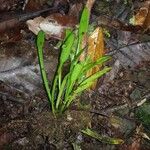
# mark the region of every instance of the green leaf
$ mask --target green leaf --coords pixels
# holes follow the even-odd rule
[[[78,61],[81,55],[85,49],[81,49],[76,56],[75,55],[71,62],[72,64],[76,64]]]
[[[91,85],[95,82],[92,81],[90,82],[88,82],[83,85],[79,85],[78,88],[73,92],[76,94],[80,93],[85,90],[89,88],[91,86],[93,86]]]
[[[45,69],[44,65],[43,54],[43,49],[45,38],[45,33],[43,31],[39,31],[37,38],[37,46],[39,59],[39,63],[42,77],[43,81],[46,91],[47,95],[48,95],[48,99],[49,103],[52,107],[52,111],[54,112],[54,103],[52,101],[52,96],[51,96],[49,84]]]
[[[82,40],[84,34],[87,33],[88,29],[89,22],[89,18],[90,14],[88,9],[87,8],[86,6],[83,10],[80,21],[79,29],[78,36],[78,42],[76,52],[77,55],[78,53],[79,52],[81,48],[81,44]]]
[[[45,40],[45,33],[43,31],[39,31],[38,35],[37,36],[37,42],[38,52],[40,52],[40,54],[43,53],[42,50],[43,52],[43,48]],[[40,56],[41,56],[42,55],[40,55]]]
[[[56,105],[56,109],[58,109],[60,104],[62,101],[61,102],[62,95],[65,90],[64,91],[65,87],[68,77],[68,76],[67,74],[64,78],[60,87],[60,90],[57,98]]]
[[[37,38],[37,46],[40,53],[42,53],[45,40],[45,34],[42,30],[40,31],[39,32]]]
[[[71,50],[72,47],[74,42],[75,36],[74,38],[74,34],[71,30],[67,29],[69,30],[66,30],[66,36],[65,41],[62,46],[62,49],[60,57],[60,62],[61,66],[66,62],[69,57]]]
[[[109,56],[104,56],[102,57],[98,59],[97,59],[95,63],[97,64],[95,65],[101,64],[109,60],[110,59],[112,58]]]
[[[89,22],[89,18],[90,14],[88,9],[87,8],[86,6],[83,10],[80,21],[79,30],[79,40],[83,40],[81,39],[82,37],[82,35],[88,31]]]
[[[69,84],[68,82],[69,86],[68,84],[68,90],[67,91],[68,93],[67,94],[69,95],[73,88],[75,82],[78,78],[81,73],[82,67],[82,66],[79,62],[78,65],[77,63],[71,71],[70,70],[71,74],[70,72]]]
[[[80,74],[82,69],[82,65],[79,63],[77,64],[76,65],[73,69],[71,73],[71,83],[75,82],[78,78],[78,77]]]
[[[113,138],[105,136],[103,136],[94,131],[92,131],[92,130],[87,128],[86,130],[82,130],[82,134],[83,133],[87,135],[100,141],[104,143],[116,145],[121,144],[123,144],[125,142],[121,139],[117,138]]]
[[[102,64],[107,61],[112,57],[108,56],[105,56],[100,58],[95,62],[88,63],[88,64],[84,66],[83,71],[84,72],[88,71],[89,70],[98,65],[102,65]]]
[[[86,83],[94,81],[103,75],[111,69],[112,68],[107,67],[102,70],[97,72],[83,81],[82,81],[81,85],[88,84]]]

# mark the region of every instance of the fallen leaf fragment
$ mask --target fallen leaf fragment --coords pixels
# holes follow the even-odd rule
[[[145,20],[148,13],[148,8],[144,7],[142,7],[142,9],[141,7],[139,11],[135,16],[135,25],[139,25],[142,26],[143,25]]]
[[[88,128],[87,129],[80,131],[83,133],[87,135],[100,141],[103,143],[111,144],[116,145],[123,144],[124,142],[122,139],[118,138],[114,138],[106,136],[101,135],[99,134],[95,131]]]
[[[40,24],[44,19],[44,18],[40,16],[41,17],[37,17],[32,20],[28,20],[26,23],[28,26],[29,30],[33,32],[33,33],[37,35],[37,34],[40,30]]]
[[[87,0],[86,6],[88,9],[90,13],[91,11],[91,10],[95,2],[95,0]]]
[[[77,24],[77,22],[75,18],[71,16],[63,15],[62,15],[58,13],[54,14],[53,14],[45,18],[43,17],[37,17],[32,20],[29,20],[26,22],[30,31],[31,31],[35,34],[37,35],[40,30],[43,30],[44,31],[46,35],[46,39],[48,39],[52,37],[53,37],[57,39],[63,39],[64,37],[64,33],[65,29],[72,28]]]
[[[150,1],[145,1],[144,5],[141,7],[135,16],[135,25],[137,25],[138,27],[138,25],[143,27],[144,30],[146,30],[150,29]]]

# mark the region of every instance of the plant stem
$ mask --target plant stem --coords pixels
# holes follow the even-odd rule
[[[58,77],[58,75],[56,75],[53,82],[52,91],[51,90],[52,94],[52,105],[54,109],[53,114],[55,114],[55,110],[56,112],[55,107],[55,101],[56,89]]]
[[[65,90],[66,80],[67,82],[68,75],[66,75],[63,80],[61,85],[60,88],[57,98],[56,107],[57,111],[59,109],[59,105],[61,101],[62,95]]]
[[[59,89],[60,91],[61,83],[62,73],[61,69],[58,73],[58,81]]]

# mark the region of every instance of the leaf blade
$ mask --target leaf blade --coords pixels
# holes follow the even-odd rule
[[[39,31],[37,38],[37,45],[39,60],[39,64],[41,72],[42,79],[46,90],[47,96],[48,94],[48,99],[49,103],[52,107],[52,111],[54,111],[54,109],[53,105],[54,105],[52,100],[52,96],[51,96],[49,84],[45,69],[44,62],[43,50],[45,38],[45,33],[43,31]]]
[[[125,142],[121,139],[117,138],[113,138],[105,136],[103,136],[94,131],[90,130],[92,129],[87,128],[86,130],[81,130],[82,132],[83,133],[98,140],[104,143],[116,145],[121,144],[123,144]]]
[[[68,30],[70,29],[66,30],[66,36],[65,41],[62,46],[62,49],[60,57],[60,62],[61,66],[66,62],[69,57],[71,50],[71,49],[73,45],[74,40],[75,36],[74,38],[74,33],[70,30]]]
[[[110,67],[107,67],[103,69],[104,70],[99,71],[91,76],[87,78],[83,81],[82,81],[81,85],[83,85],[89,82],[91,82],[97,79],[103,75],[111,69]]]

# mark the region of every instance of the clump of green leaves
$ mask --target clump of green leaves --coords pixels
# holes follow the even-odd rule
[[[109,67],[105,67],[103,70],[99,71],[92,75],[86,78],[86,74],[89,69],[91,69],[97,65],[100,65],[105,62],[111,58],[109,56],[105,56],[100,58],[94,62],[88,57],[84,60],[83,61],[79,61],[80,56],[84,50],[83,48],[82,50],[82,44],[83,36],[86,32],[87,33],[89,22],[89,12],[87,8],[84,8],[83,12],[81,16],[79,28],[77,34],[75,34],[76,32],[69,30],[66,31],[66,36],[60,48],[61,49],[61,53],[59,59],[57,69],[51,86],[49,86],[49,83],[47,78],[45,69],[44,65],[43,52],[43,48],[45,39],[45,35],[43,31],[39,31],[37,38],[37,44],[39,60],[40,68],[43,80],[44,85],[47,93],[49,103],[52,109],[53,114],[57,114],[58,113],[62,114],[72,103],[79,94],[88,88],[92,85],[94,81],[103,75],[111,69]],[[64,75],[62,75],[63,70],[66,62],[69,62],[69,68],[68,72]]]

